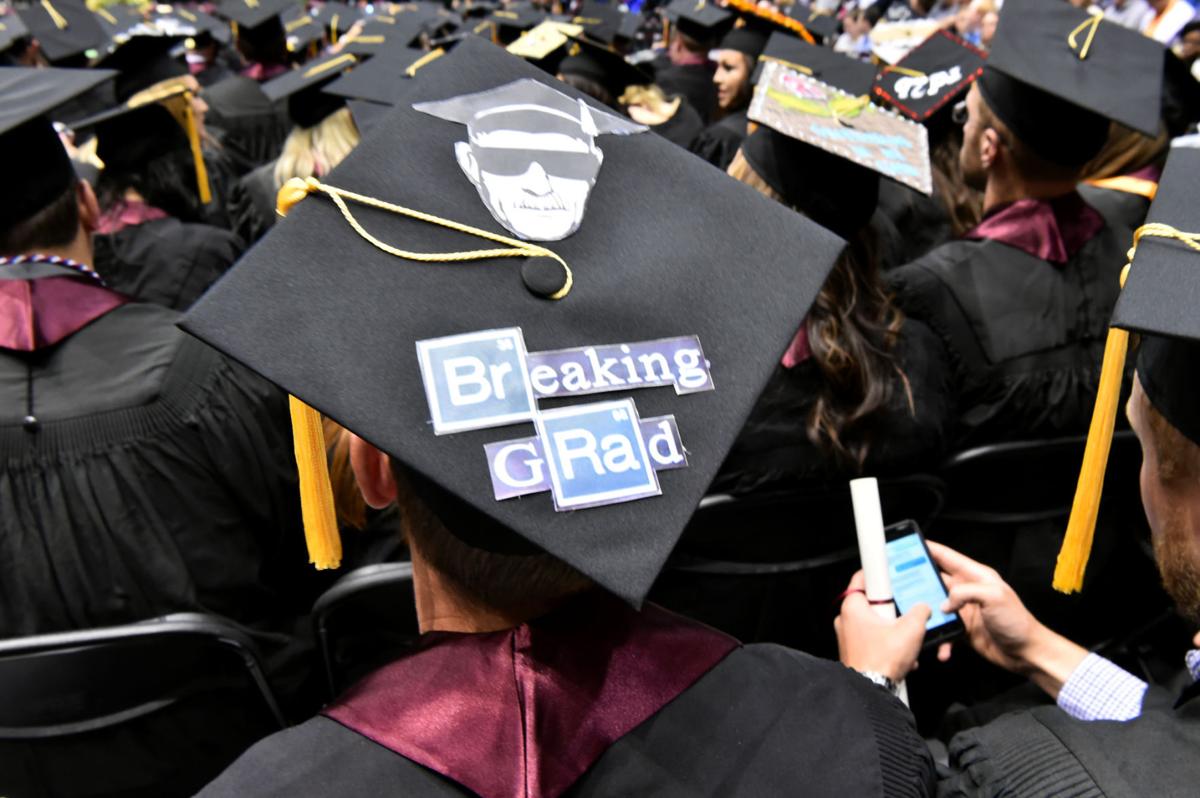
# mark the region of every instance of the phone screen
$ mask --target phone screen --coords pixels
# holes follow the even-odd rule
[[[910,533],[901,535],[887,541],[886,546],[893,592],[898,611],[902,614],[918,603],[924,603],[931,608],[932,614],[925,629],[930,630],[958,620],[957,614],[942,612],[940,608],[948,596],[918,531],[914,530]]]

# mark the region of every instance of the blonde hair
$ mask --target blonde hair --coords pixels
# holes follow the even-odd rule
[[[1171,142],[1165,125],[1160,125],[1159,134],[1155,137],[1150,137],[1114,122],[1111,126],[1108,140],[1102,151],[1083,168],[1081,180],[1096,180],[1120,176],[1136,171],[1152,163],[1161,162]]]
[[[360,135],[348,108],[341,108],[311,128],[294,127],[285,141],[282,152],[276,162],[273,175],[277,191],[290,178],[320,177],[336,167],[354,148],[360,142]]]
[[[629,115],[637,122],[652,126],[661,124],[671,119],[678,110],[682,102],[679,97],[668,100],[662,89],[656,85],[644,85],[640,86],[629,86],[619,98],[619,102],[629,110]]]

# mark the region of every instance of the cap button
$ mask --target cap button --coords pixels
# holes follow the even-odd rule
[[[521,268],[521,276],[525,286],[533,294],[541,298],[553,298],[566,287],[568,280],[568,274],[563,264],[553,258],[542,256],[534,256],[526,259]]]
[[[32,415],[26,415],[22,421],[22,425],[25,430],[29,432],[38,432],[40,425],[40,423],[36,416]]]

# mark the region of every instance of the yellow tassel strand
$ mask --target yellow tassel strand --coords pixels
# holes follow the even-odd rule
[[[1129,335],[1125,330],[1111,328],[1108,333],[1103,357],[1100,381],[1070,518],[1057,560],[1052,587],[1059,592],[1070,594],[1082,589],[1084,575],[1092,546],[1121,387]]]
[[[428,64],[445,54],[444,48],[438,48],[427,53],[415,61],[405,69],[404,74],[410,78],[415,77],[416,72]]]
[[[320,414],[294,396],[290,396],[289,401],[298,474],[303,521],[310,562],[319,570],[334,569],[340,566],[342,555],[341,541],[337,523],[321,418]]]
[[[68,28],[68,22],[48,0],[41,0],[41,4],[44,9],[58,30],[64,30]]]
[[[1079,478],[1068,524],[1057,560],[1052,587],[1059,592],[1070,594],[1081,590],[1093,540],[1117,410],[1128,347],[1129,333],[1113,327],[1107,335],[1098,390]],[[1183,232],[1166,224],[1152,223],[1141,226],[1135,233],[1127,262],[1120,279],[1123,289],[1141,239],[1146,236],[1177,240],[1200,253],[1200,234]]]
[[[1097,11],[1089,11],[1090,16],[1067,35],[1067,42],[1070,49],[1077,52],[1080,60],[1086,59],[1088,55],[1095,36],[1103,17],[1103,12]],[[1086,39],[1081,49],[1075,37],[1086,29],[1088,31]]]
[[[546,298],[557,301],[567,296],[573,285],[573,273],[561,256],[549,249],[532,243],[511,238],[447,219],[324,184],[315,178],[292,178],[283,185],[277,195],[277,213],[284,217],[292,207],[311,193],[323,193],[333,202],[349,225],[359,236],[376,248],[395,257],[416,262],[445,264],[495,258],[524,257],[548,257],[562,265],[565,273],[565,281],[562,289]],[[499,248],[437,253],[420,253],[399,249],[379,240],[363,228],[348,207],[346,200],[439,226],[506,246]]]
[[[186,101],[183,105],[183,114],[185,122],[185,127],[194,163],[198,194],[201,203],[207,205],[212,201],[211,190],[203,154],[199,132],[194,113],[193,99],[190,92],[185,92],[184,97]]]

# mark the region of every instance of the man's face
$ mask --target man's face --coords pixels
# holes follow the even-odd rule
[[[1196,505],[1200,497],[1200,486],[1179,484],[1178,480],[1167,481],[1161,478],[1161,464],[1147,414],[1148,400],[1139,382],[1135,380],[1134,389],[1127,406],[1129,420],[1142,445],[1143,461],[1139,478],[1143,504],[1151,532],[1156,562],[1165,588],[1182,615],[1196,623],[1200,623],[1200,536],[1195,528],[1197,521]]]
[[[987,176],[981,153],[985,127],[984,123],[983,100],[976,85],[973,84],[966,97],[967,117],[963,132],[963,141],[960,152],[960,165],[965,182],[974,189],[981,190],[986,186]]]
[[[581,224],[588,196],[602,163],[602,154],[588,135],[573,136],[563,133],[537,133],[509,130],[497,130],[470,136],[470,142],[460,142],[456,147],[459,163],[496,219],[507,229],[524,240],[543,241],[561,240],[576,231]]]

